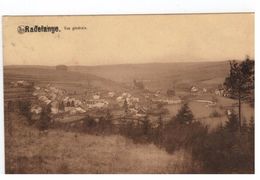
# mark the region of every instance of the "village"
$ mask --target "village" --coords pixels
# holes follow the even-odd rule
[[[150,124],[154,127],[158,127],[158,119],[163,117],[164,121],[169,121],[176,113],[184,102],[191,101],[194,103],[198,103],[205,108],[214,108],[217,104],[216,98],[204,98],[207,97],[213,97],[218,96],[225,97],[229,95],[222,89],[209,90],[205,87],[191,86],[189,91],[184,94],[177,94],[174,88],[170,88],[165,92],[159,91],[161,90],[152,91],[147,88],[145,88],[143,82],[134,80],[131,89],[128,91],[111,91],[102,89],[95,87],[84,89],[83,93],[68,91],[68,90],[56,87],[50,83],[45,85],[35,85],[37,84],[26,81],[21,80],[14,82],[10,82],[10,87],[14,88],[21,87],[32,86],[32,92],[31,96],[33,97],[30,108],[31,116],[32,121],[38,121],[44,108],[49,106],[50,110],[49,114],[52,122],[65,123],[71,123],[76,122],[86,116],[91,116],[98,122],[100,118],[105,117],[109,115],[113,125],[123,123],[125,119],[138,121],[142,121],[146,118],[149,117]],[[230,114],[232,110],[226,109],[226,113]]]

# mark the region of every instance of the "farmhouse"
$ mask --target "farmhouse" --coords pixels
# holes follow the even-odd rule
[[[115,96],[115,92],[108,92],[108,97],[113,98]]]
[[[38,86],[34,86],[35,91],[36,90],[40,90],[41,88]]]
[[[223,96],[224,93],[224,89],[216,89],[215,92],[215,94],[219,96]]]
[[[91,109],[92,108],[103,108],[107,107],[109,103],[106,101],[102,99],[97,99],[99,100],[87,100],[86,103],[87,107]]]
[[[93,99],[96,100],[100,99],[100,95],[93,95]]]
[[[199,90],[197,87],[193,86],[192,86],[190,90],[192,93],[195,93],[199,91]]]

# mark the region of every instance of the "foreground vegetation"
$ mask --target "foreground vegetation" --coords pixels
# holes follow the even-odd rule
[[[47,133],[40,133],[36,127],[28,124],[27,119],[23,116],[16,113],[10,113],[10,118],[13,118],[12,136],[6,132],[6,173],[187,173],[187,169],[191,166],[191,158],[190,154],[182,149],[170,154],[152,144],[136,144],[131,139],[118,135],[99,135],[65,131],[61,129],[49,129]]]

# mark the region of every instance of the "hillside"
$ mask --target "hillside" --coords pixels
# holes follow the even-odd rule
[[[198,62],[180,63],[182,62],[174,63],[160,63],[138,64],[113,65],[95,66],[73,66],[69,68],[73,71],[84,73],[89,73],[112,80],[117,82],[132,83],[134,79],[143,80],[147,87],[152,88],[168,88],[172,86],[179,87],[188,87],[192,85],[201,85],[206,87],[211,86],[216,86],[219,84],[223,83],[225,77],[228,75],[229,65],[227,61],[223,62]]]
[[[105,89],[121,89],[123,88],[121,84],[119,83],[113,82],[112,80],[108,80],[104,78],[93,75],[89,73],[84,73],[72,71],[58,71],[54,68],[56,67],[38,66],[5,66],[4,69],[4,79],[5,83],[7,83],[11,81],[24,80],[33,81],[37,84],[40,85],[49,84],[49,83],[53,84],[57,86],[70,88],[68,87],[81,88],[87,88],[90,86],[99,87]]]
[[[158,89],[165,90],[173,86],[177,89],[188,89],[193,85],[209,88],[214,88],[223,83],[224,79],[228,75],[229,65],[227,61],[220,62],[189,62],[185,63],[181,62],[173,63],[159,63],[137,64],[102,65],[98,66],[69,66],[69,71],[65,72],[55,70],[55,67],[47,66],[4,66],[4,74],[5,80],[9,79],[17,79],[34,80],[42,83],[46,82],[51,83],[71,85],[80,87],[90,85],[100,87],[104,89],[121,90],[129,85],[132,85],[134,79],[143,81],[146,87],[153,89]]]
[[[5,146],[7,150],[6,153],[6,173],[77,173],[161,173],[184,173],[190,170],[190,155],[186,152],[182,150],[178,151],[171,155],[151,144],[135,144],[130,140],[119,135],[103,136],[99,136],[80,133],[77,134],[77,138],[75,138],[75,133],[62,131],[63,130],[50,129],[47,135],[40,135],[37,129],[32,126],[28,126],[26,119],[22,116],[15,113],[11,113],[9,118],[13,119],[12,136],[8,133],[5,134],[7,140]]]

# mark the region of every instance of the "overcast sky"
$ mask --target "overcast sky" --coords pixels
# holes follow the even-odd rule
[[[112,64],[138,63],[161,62],[175,62],[180,61],[184,62],[199,61],[220,61],[232,59],[243,59],[247,55],[254,58],[254,14],[221,14],[201,15],[139,15],[117,16],[81,16],[41,17],[4,17],[4,65],[55,65],[59,64],[74,65],[89,65]],[[60,26],[61,33],[29,33],[19,34],[16,28],[20,25],[39,25]],[[76,26],[82,26],[87,28],[87,30],[73,31],[64,31],[63,26],[71,27]]]

